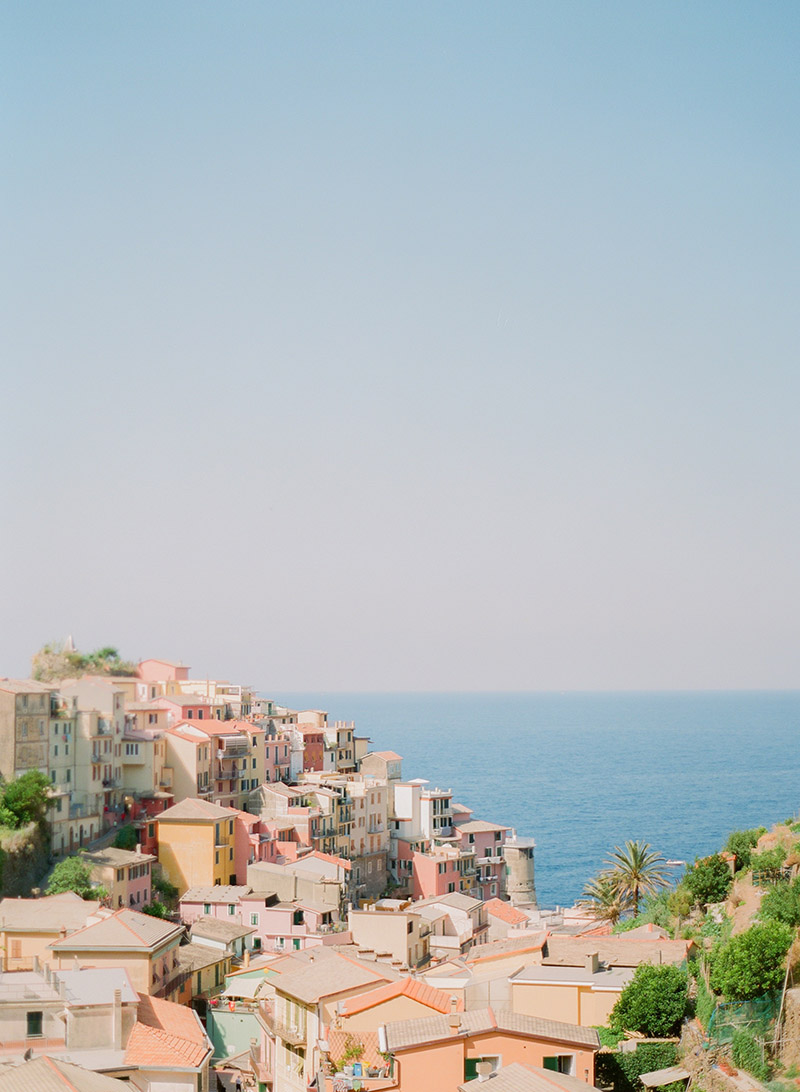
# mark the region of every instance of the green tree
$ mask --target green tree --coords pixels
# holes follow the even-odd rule
[[[630,910],[633,904],[629,893],[625,892],[611,876],[602,873],[586,884],[581,897],[578,901],[578,905],[589,910],[601,921],[616,925],[624,913]]]
[[[46,890],[47,895],[57,894],[72,890],[86,900],[99,897],[98,890],[92,887],[89,866],[79,857],[68,857],[59,861],[54,867],[51,878]]]
[[[689,890],[684,884],[680,884],[676,889],[669,894],[668,899],[668,908],[670,913],[676,918],[675,935],[679,933],[682,922],[690,914],[693,904],[693,896]]]
[[[784,960],[793,939],[793,929],[781,921],[769,921],[752,927],[743,933],[733,936],[727,943],[712,951],[710,980],[712,988],[730,1001],[749,1000],[778,987],[782,984],[784,973]]]
[[[753,871],[761,873],[767,877],[776,878],[780,875],[781,870],[787,855],[787,849],[781,845],[777,845],[758,854],[752,854],[750,863]]]
[[[717,853],[706,858],[696,859],[693,865],[688,868],[681,884],[686,887],[691,894],[694,904],[702,908],[709,903],[720,902],[726,898],[732,883],[732,876],[727,862]]]
[[[138,843],[136,828],[132,824],[128,824],[120,828],[115,837],[113,843],[113,847],[125,850],[134,851]]]
[[[750,868],[751,851],[757,844],[759,837],[767,831],[764,827],[733,831],[728,837],[725,849],[736,856],[735,868],[737,872]]]
[[[800,923],[800,884],[796,879],[792,884],[781,882],[770,886],[763,896],[759,910],[759,916],[762,921],[771,920],[781,921],[790,926],[797,927]]]
[[[627,841],[624,847],[616,847],[606,862],[607,868],[603,874],[617,884],[621,892],[627,894],[630,898],[634,916],[638,915],[641,896],[653,894],[670,883],[660,866],[666,863],[664,858],[647,843],[639,841]]]
[[[633,978],[622,992],[611,1013],[609,1021],[611,1027],[617,1030],[637,1031],[651,1037],[664,1037],[676,1034],[686,1013],[688,994],[688,975],[678,967],[668,964],[661,965],[641,964],[636,970]]]
[[[5,786],[3,796],[4,809],[15,817],[17,828],[32,822],[43,822],[46,814],[48,802],[48,791],[51,785],[49,778],[38,770],[31,770]]]
[[[167,917],[169,912],[166,906],[159,901],[154,901],[142,908],[142,909],[145,914],[163,919]]]

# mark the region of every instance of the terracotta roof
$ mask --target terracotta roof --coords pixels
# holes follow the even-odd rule
[[[51,683],[45,684],[33,679],[20,680],[7,678],[4,677],[0,679],[0,691],[9,692],[15,694],[42,694],[51,692],[58,689],[58,683]]]
[[[364,1052],[359,1059],[363,1066],[382,1068],[386,1066],[386,1060],[380,1053],[380,1047],[377,1031],[351,1031],[331,1028],[326,1035],[329,1046],[329,1057],[333,1060],[342,1059],[354,1040],[364,1046]]]
[[[524,1015],[505,1010],[487,1009],[459,1012],[459,1035],[474,1036],[497,1031],[548,1041],[554,1041],[598,1051],[600,1044],[597,1031],[591,1028]],[[453,1037],[448,1015],[436,1015],[409,1020],[393,1022],[385,1025],[385,1033],[388,1050],[393,1053]]]
[[[157,822],[166,821],[177,821],[202,819],[215,820],[222,818],[230,819],[234,817],[233,809],[222,807],[207,801],[194,798],[187,798],[155,816]]]
[[[227,944],[234,940],[250,935],[256,931],[255,927],[244,926],[235,920],[228,921],[209,915],[202,915],[192,922],[190,934],[194,937],[200,937],[220,941]]]
[[[482,820],[472,820],[458,824],[458,831],[462,832],[471,833],[500,832],[511,830],[510,826],[505,826]]]
[[[488,914],[512,925],[522,924],[528,921],[527,916],[521,911],[513,906],[509,903],[498,898],[494,898],[486,901],[485,906]]]
[[[140,995],[138,1018],[128,1041],[125,1057],[126,1064],[142,1066],[161,1066],[198,1068],[212,1049],[196,1014],[188,1007],[158,998]]]
[[[216,885],[212,886],[199,886],[190,888],[180,898],[179,902],[195,902],[229,904],[237,902],[239,898],[251,894],[252,888],[246,885]]]
[[[402,756],[391,750],[387,750],[385,751],[371,752],[371,757],[378,757],[390,761],[402,760]]]
[[[592,1087],[576,1077],[522,1063],[515,1063],[501,1067],[484,1082],[487,1092],[583,1092]],[[479,1082],[471,1081],[458,1086],[458,1092],[476,1092]]]
[[[441,1013],[450,1012],[450,995],[429,985],[422,981],[407,976],[399,980],[344,1001],[341,1006],[341,1015],[349,1016],[401,996],[414,1000]]]
[[[45,1056],[40,1056],[24,1063],[0,1071],[0,1092],[92,1092],[130,1092],[131,1085],[127,1082],[85,1069],[76,1065]]]
[[[164,920],[129,909],[121,909],[67,936],[53,942],[49,947],[61,951],[110,949],[131,950],[150,950],[173,938],[177,938],[183,932],[183,927]]]

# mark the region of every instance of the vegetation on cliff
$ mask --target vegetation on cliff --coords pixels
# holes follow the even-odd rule
[[[44,645],[32,658],[32,678],[44,682],[55,682],[68,678],[89,674],[116,676],[137,676],[137,665],[133,662],[122,659],[118,650],[112,646],[104,646],[91,652],[84,653],[66,644],[54,642]]]

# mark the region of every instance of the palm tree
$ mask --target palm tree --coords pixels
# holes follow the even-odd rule
[[[634,916],[638,915],[640,898],[669,885],[669,879],[659,866],[667,861],[647,843],[636,841],[627,841],[623,849],[617,845],[606,862],[608,870],[604,875],[608,876],[619,888],[629,896]]]
[[[614,877],[607,873],[601,873],[585,885],[581,897],[578,901],[578,905],[591,911],[598,920],[607,922],[613,926],[618,923],[622,915],[632,907],[631,895],[621,887]]]

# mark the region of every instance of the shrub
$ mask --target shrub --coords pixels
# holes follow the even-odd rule
[[[718,853],[703,859],[696,859],[694,864],[687,869],[682,884],[688,889],[696,906],[703,907],[708,904],[723,901],[727,896],[732,883],[732,878],[728,864]]]
[[[745,1070],[761,1081],[768,1080],[771,1074],[770,1068],[764,1059],[761,1048],[755,1039],[747,1031],[737,1030],[734,1034],[732,1042],[732,1055],[733,1061],[736,1066]]]
[[[669,1067],[675,1064],[677,1059],[677,1051],[675,1043],[641,1043],[634,1052],[601,1052],[596,1055],[596,1086],[613,1087],[614,1092],[634,1092],[641,1087],[638,1079],[641,1074]]]
[[[113,847],[125,850],[134,851],[138,843],[136,828],[129,824],[122,827],[117,833],[113,842]]]
[[[760,905],[759,916],[762,921],[771,920],[781,921],[790,926],[797,927],[800,923],[800,887],[796,880],[794,883],[780,882],[773,885],[765,892]]]
[[[716,998],[707,985],[705,979],[701,973],[696,975],[697,993],[695,1009],[695,1013],[703,1028],[707,1029],[712,1015],[716,1007],[717,1002]]]
[[[96,891],[92,886],[89,866],[79,857],[73,857],[62,858],[54,867],[49,884],[46,889],[46,894],[51,895],[71,891],[76,893],[86,900],[90,900],[96,897]]]
[[[764,827],[733,831],[729,836],[725,848],[730,852],[736,855],[735,867],[737,872],[750,867],[751,851],[757,844],[759,836],[766,832]]]
[[[711,953],[711,987],[730,1001],[750,1000],[781,985],[784,971],[784,959],[793,939],[793,930],[781,921],[769,921],[753,926],[745,932],[735,936]]]
[[[151,916],[162,918],[166,918],[169,912],[166,906],[162,903],[158,901],[154,901],[143,907],[142,912]]]
[[[32,822],[41,823],[45,818],[48,802],[48,793],[51,783],[49,777],[37,770],[31,770],[4,786],[3,795],[3,821],[18,828]],[[8,821],[13,815],[13,820]]]
[[[779,873],[787,855],[787,851],[785,847],[781,845],[776,846],[761,853],[751,855],[751,867],[753,871],[768,875],[775,876]]]
[[[636,1031],[652,1037],[661,1037],[676,1034],[686,1013],[687,1003],[687,974],[679,968],[670,964],[659,965],[641,964],[636,970],[633,978],[623,991],[610,1014],[609,1023],[612,1029]]]
[[[152,889],[160,896],[160,900],[165,904],[169,910],[176,910],[179,893],[178,887],[172,884],[167,878],[162,875],[154,875],[152,881]]]

